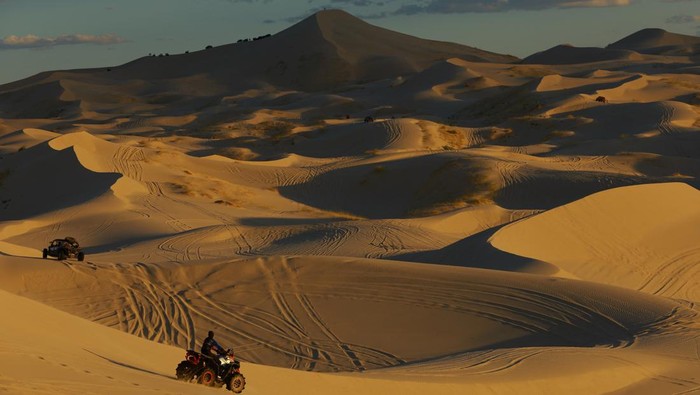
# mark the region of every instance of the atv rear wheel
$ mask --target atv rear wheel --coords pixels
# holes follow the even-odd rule
[[[77,255],[77,260],[79,261],[83,261],[85,256],[83,252],[79,252]]]
[[[47,259],[48,254],[48,250],[46,249],[47,248],[43,249],[42,253],[42,257],[43,259]]]
[[[207,368],[205,368],[200,374],[198,379],[198,383],[207,386],[214,386],[217,376],[213,369]]]
[[[183,361],[176,367],[176,376],[178,380],[187,381],[191,381],[194,376],[194,366],[188,361]]]
[[[235,373],[230,379],[228,385],[228,389],[235,393],[240,393],[244,390],[246,383],[245,378],[242,374],[238,373]]]

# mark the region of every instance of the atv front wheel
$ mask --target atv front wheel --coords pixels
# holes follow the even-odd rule
[[[42,257],[43,259],[47,259],[48,254],[48,250],[46,249],[47,248],[43,249],[42,253]]]
[[[83,252],[79,252],[77,255],[77,260],[79,261],[83,261],[85,256]]]
[[[238,373],[235,373],[230,379],[228,385],[228,389],[235,393],[240,393],[244,390],[246,383],[245,378],[242,374]]]
[[[208,368],[205,368],[200,374],[197,382],[206,386],[214,386],[217,376],[213,369]]]

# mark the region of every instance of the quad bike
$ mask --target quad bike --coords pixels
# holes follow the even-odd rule
[[[55,257],[59,260],[63,260],[73,256],[79,261],[83,261],[85,256],[80,247],[76,239],[72,237],[66,237],[63,239],[56,239],[52,241],[48,247],[43,249],[42,256],[44,260],[49,256]]]
[[[192,381],[208,386],[217,387],[221,387],[225,385],[227,389],[235,393],[240,393],[244,390],[246,382],[244,377],[240,372],[240,362],[235,359],[233,352],[229,349],[227,352],[216,357],[210,357],[192,350],[187,350],[185,359],[179,363],[176,369],[176,376],[178,380],[192,382]]]

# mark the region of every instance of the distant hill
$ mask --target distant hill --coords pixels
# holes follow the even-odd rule
[[[189,54],[165,58],[143,58],[122,67],[145,78],[168,78],[207,72],[220,82],[235,84],[240,78],[261,80],[276,85],[308,90],[323,89],[346,83],[364,82],[419,72],[438,61],[456,57],[472,61],[510,63],[518,58],[493,53],[462,45],[421,39],[371,25],[343,11],[331,10],[316,13],[293,26],[268,38],[252,42],[231,44]]]
[[[160,80],[193,79],[197,84],[196,93],[219,94],[270,85],[305,90],[321,90],[351,83],[371,81],[419,72],[440,61],[455,57],[470,61],[508,63],[518,61],[515,57],[493,53],[462,45],[422,39],[374,26],[343,11],[330,10],[319,12],[281,32],[260,40],[230,44],[179,55],[145,57],[111,69],[107,74],[106,69],[77,70],[69,72],[43,74],[42,82],[64,78],[94,81],[95,76],[101,80],[143,80],[153,84]],[[20,82],[5,85],[14,89],[24,84]],[[37,83],[36,76],[23,81]]]
[[[621,49],[630,50],[645,54],[664,55],[695,55],[700,53],[700,37],[686,35],[668,32],[662,29],[654,28],[650,28],[641,30],[607,46],[608,49]]]
[[[558,45],[547,50],[539,52],[525,58],[521,63],[530,64],[544,64],[551,65],[572,64],[589,63],[602,61],[621,60],[638,60],[642,58],[640,54],[631,50],[619,49],[608,49],[593,47],[576,47],[569,45]]]

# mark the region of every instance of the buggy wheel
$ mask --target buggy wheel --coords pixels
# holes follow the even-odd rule
[[[42,257],[43,259],[47,259],[48,253],[48,251],[45,247],[42,252]]]
[[[228,383],[228,389],[235,393],[240,393],[244,390],[246,383],[245,378],[242,374],[238,373],[237,373],[233,375],[232,375]]]
[[[214,385],[216,381],[216,374],[213,370],[209,368],[205,368],[200,374],[198,379],[198,383],[207,386],[214,386]]]
[[[85,256],[83,252],[79,252],[77,255],[77,260],[79,261],[83,261]]]
[[[60,260],[64,260],[66,259],[66,255],[64,251],[62,250],[60,250],[57,255],[57,259]]]

